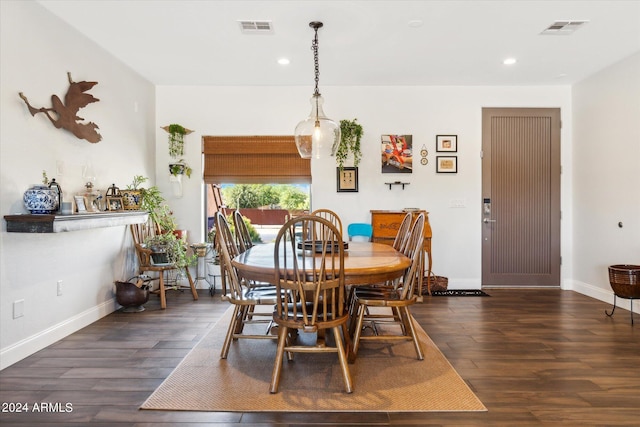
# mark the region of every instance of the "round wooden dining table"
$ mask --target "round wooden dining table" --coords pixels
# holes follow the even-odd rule
[[[392,246],[380,243],[364,242],[353,242],[348,242],[348,249],[345,250],[344,267],[346,285],[362,285],[382,282],[400,277],[411,264],[411,260],[406,256],[395,250]],[[275,243],[266,243],[253,246],[233,259],[232,264],[237,270],[239,275],[250,280],[275,284],[274,251]]]

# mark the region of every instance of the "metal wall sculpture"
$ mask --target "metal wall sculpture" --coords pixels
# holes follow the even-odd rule
[[[80,108],[86,107],[90,103],[98,102],[100,100],[87,93],[98,82],[89,82],[85,81],[77,82],[73,82],[70,73],[67,73],[70,86],[65,96],[64,104],[56,94],[51,96],[52,104],[52,108],[35,108],[31,106],[25,95],[21,91],[19,94],[28,107],[30,113],[33,117],[38,113],[44,113],[51,122],[57,128],[62,128],[67,130],[74,134],[77,138],[84,139],[92,143],[97,143],[103,138],[98,132],[98,127],[94,122],[82,123],[85,119],[77,115]]]

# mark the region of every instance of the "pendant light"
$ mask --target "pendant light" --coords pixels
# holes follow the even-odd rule
[[[309,25],[315,31],[315,36],[312,42],[312,48],[314,55],[315,79],[315,90],[310,100],[312,108],[309,117],[297,124],[294,134],[297,148],[302,158],[309,158],[313,157],[320,158],[322,152],[327,149],[333,150],[337,147],[340,140],[340,127],[336,122],[326,117],[322,108],[323,100],[318,88],[319,78],[318,43],[318,29],[324,26],[322,22],[313,21]]]

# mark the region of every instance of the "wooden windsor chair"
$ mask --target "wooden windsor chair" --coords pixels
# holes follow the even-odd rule
[[[412,263],[405,273],[402,280],[398,282],[391,288],[374,288],[356,289],[353,297],[354,317],[350,326],[350,331],[353,335],[353,348],[351,356],[355,358],[361,341],[412,340],[419,360],[424,360],[424,353],[417,335],[409,307],[417,302],[417,290],[422,269],[422,264],[420,260],[424,236],[424,214],[420,214],[415,220],[405,246],[404,253],[411,258]],[[363,335],[363,329],[365,322],[371,322],[373,335]],[[387,307],[392,309],[392,314],[382,313],[370,309]],[[401,334],[395,333],[387,325],[395,323],[400,326]],[[378,322],[384,327],[378,329]],[[385,333],[380,333],[381,330],[389,330]],[[387,324],[386,328],[381,324]]]
[[[286,222],[277,235],[274,250],[274,259],[277,302],[273,318],[279,328],[278,342],[270,389],[270,393],[276,393],[278,389],[285,351],[291,361],[295,352],[311,353],[322,353],[333,352],[337,353],[347,393],[351,393],[353,389],[347,358],[347,353],[349,338],[347,328],[348,315],[344,301],[345,288],[344,275],[344,247],[341,234],[336,226],[326,219],[313,215],[296,217]],[[298,250],[298,244],[305,245],[295,237],[297,228],[310,231],[311,250]],[[325,331],[332,330],[333,345],[329,344]],[[303,339],[315,334],[316,339],[309,343]]]
[[[132,235],[138,261],[138,274],[144,274],[150,272],[157,273],[157,278],[151,280],[158,280],[158,288],[149,292],[159,294],[161,309],[166,309],[166,292],[168,288],[166,284],[165,276],[169,277],[169,274],[176,273],[181,269],[173,265],[162,265],[154,264],[152,258],[152,250],[143,246],[144,241],[160,232],[159,228],[154,224],[145,223],[141,224],[131,224],[130,228]],[[198,300],[198,294],[188,266],[183,269],[188,280],[190,289],[194,300]],[[176,285],[171,288],[180,289],[184,287],[178,286],[176,281]]]
[[[239,210],[235,210],[232,217],[234,225],[235,233],[235,237],[239,252],[241,253],[245,251],[254,245],[248,228],[246,224],[243,216]]]
[[[276,302],[276,291],[274,286],[265,286],[258,288],[250,288],[238,277],[236,269],[232,266],[231,261],[233,257],[238,255],[238,251],[228,223],[224,215],[218,211],[216,219],[218,246],[220,250],[220,264],[227,279],[228,291],[221,298],[235,306],[220,355],[221,359],[226,359],[228,355],[232,341],[239,339],[277,339],[276,335],[269,334],[272,323],[272,309],[268,312],[255,312],[254,307],[259,306],[266,306],[273,307]],[[267,324],[265,333],[245,333],[245,325],[256,324]]]
[[[331,210],[327,209],[317,209],[313,211],[312,210],[311,215],[317,216],[325,219],[332,223],[338,230],[341,236],[343,235],[342,221],[341,220],[337,213]]]

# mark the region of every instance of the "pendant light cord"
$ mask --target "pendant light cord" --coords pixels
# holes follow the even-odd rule
[[[311,22],[310,27],[311,25],[315,32],[315,36],[312,42],[312,48],[314,55],[314,60],[315,82],[315,89],[314,96],[320,96],[319,89],[319,70],[318,47],[318,30],[322,25],[322,23]]]
[[[318,39],[318,29],[324,25],[320,22],[313,21],[309,24],[314,30],[315,34],[314,38],[312,42],[312,48],[314,56],[315,87],[314,97],[316,104],[316,110],[315,126],[318,131],[320,128],[320,123],[318,115],[319,101],[320,94],[319,91],[319,70],[318,47],[319,44]]]

